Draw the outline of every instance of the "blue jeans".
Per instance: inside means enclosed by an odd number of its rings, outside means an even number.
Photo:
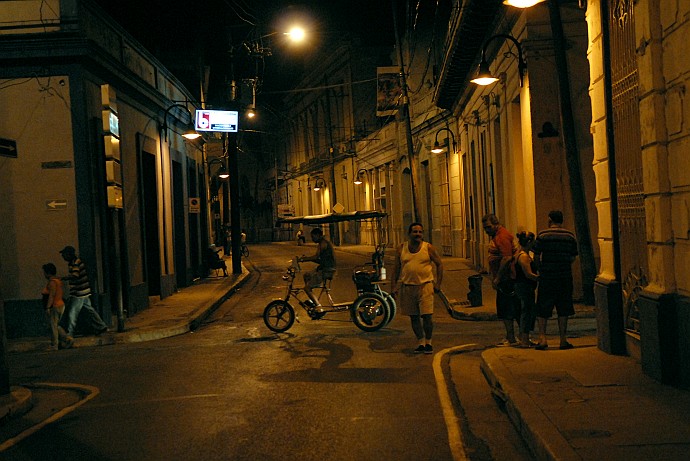
[[[95,332],[99,333],[108,328],[106,325],[91,305],[90,296],[82,297],[76,297],[72,296],[69,301],[69,306],[66,313],[67,319],[67,325],[66,330],[68,335],[73,335],[81,310],[86,310],[89,315],[89,323]]]

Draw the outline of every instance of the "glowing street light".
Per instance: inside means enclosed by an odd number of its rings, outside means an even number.
[[[302,28],[298,26],[292,27],[289,31],[284,33],[284,35],[287,35],[290,39],[292,41],[296,43],[302,42],[306,37],[306,31]]]
[[[537,4],[544,2],[546,0],[504,0],[503,4],[509,6],[511,6],[519,8],[529,8]]]

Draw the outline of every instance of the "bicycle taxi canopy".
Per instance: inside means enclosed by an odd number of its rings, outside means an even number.
[[[317,225],[351,221],[362,221],[370,219],[376,219],[383,218],[388,215],[384,212],[372,210],[373,211],[358,211],[342,213],[334,213],[281,218],[276,221],[276,227],[278,227],[282,224],[296,224]]]

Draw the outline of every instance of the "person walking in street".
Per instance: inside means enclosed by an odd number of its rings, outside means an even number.
[[[575,313],[572,297],[573,291],[572,264],[578,254],[577,241],[573,232],[563,228],[563,212],[555,209],[548,214],[548,228],[538,233],[533,249],[539,270],[539,282],[537,298],[537,320],[539,328],[539,343],[534,349],[543,350],[548,348],[546,337],[547,320],[552,314],[555,306],[557,312],[560,341],[560,349],[570,349],[574,346],[567,341],[567,328],[568,318]]]
[[[514,282],[510,275],[510,263],[518,249],[513,236],[505,227],[501,225],[496,215],[487,213],[482,219],[482,225],[484,230],[491,239],[488,251],[488,264],[493,288],[497,291],[496,300],[497,317],[503,321],[506,334],[505,338],[497,346],[517,346],[521,343],[515,338],[514,321],[519,321],[520,315],[520,301],[515,294]]]
[[[303,230],[301,229],[300,228],[297,232],[296,236],[297,238],[297,245],[300,246],[306,244],[306,241]]]
[[[305,285],[304,290],[312,304],[310,307],[317,312],[321,312],[322,308],[320,302],[314,295],[312,289],[321,286],[326,279],[332,279],[336,269],[336,264],[333,244],[324,236],[322,229],[318,228],[314,228],[311,232],[312,241],[317,244],[317,249],[314,255],[309,257],[305,256],[300,257],[300,261],[307,261],[316,262],[318,265],[316,269],[312,271],[305,272],[303,276]]]
[[[530,340],[530,332],[533,331],[536,318],[536,312],[535,293],[539,277],[536,271],[536,265],[531,256],[530,252],[535,240],[535,236],[533,232],[520,231],[516,235],[520,248],[514,260],[515,272],[515,293],[520,302],[520,306],[519,339],[522,347],[532,347],[538,345]]]
[[[51,341],[50,350],[58,350],[61,345],[64,349],[72,347],[74,341],[59,324],[61,318],[65,309],[65,303],[63,297],[63,282],[56,276],[57,272],[56,266],[52,263],[48,263],[42,266],[44,276],[48,281],[46,287],[42,290],[43,300],[43,305],[50,324],[51,332]]]
[[[443,264],[440,256],[435,248],[427,242],[423,241],[423,225],[416,222],[410,225],[408,229],[408,242],[401,244],[397,251],[391,280],[392,288],[392,295],[396,297],[401,314],[410,316],[411,326],[418,343],[414,353],[433,354],[432,340],[433,326],[434,293],[440,289],[443,278]]]
[[[79,315],[82,310],[86,311],[89,315],[89,322],[96,335],[100,335],[108,330],[108,328],[99,315],[94,309],[91,304],[91,289],[88,274],[84,262],[77,256],[75,248],[71,246],[66,246],[60,252],[63,258],[68,264],[69,275],[62,279],[69,282],[71,296],[67,310],[67,326],[66,331],[69,336],[73,336]]]

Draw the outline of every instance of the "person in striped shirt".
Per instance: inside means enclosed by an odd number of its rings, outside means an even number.
[[[68,264],[69,275],[62,279],[69,282],[71,296],[69,302],[69,306],[67,310],[67,326],[66,331],[69,336],[73,336],[77,321],[81,311],[84,310],[89,314],[89,322],[96,335],[100,335],[108,330],[107,326],[92,306],[90,298],[91,294],[90,284],[86,267],[82,260],[77,257],[75,248],[71,246],[67,246],[60,251],[63,258]]]
[[[559,210],[552,210],[548,216],[548,228],[541,231],[537,235],[533,250],[539,269],[539,281],[537,297],[537,318],[539,329],[539,343],[534,349],[543,350],[548,348],[546,337],[546,330],[547,320],[552,314],[555,306],[557,312],[560,341],[560,349],[572,349],[573,345],[567,341],[567,329],[568,317],[574,315],[572,264],[578,254],[578,246],[576,238],[573,232],[563,228],[563,213]]]

